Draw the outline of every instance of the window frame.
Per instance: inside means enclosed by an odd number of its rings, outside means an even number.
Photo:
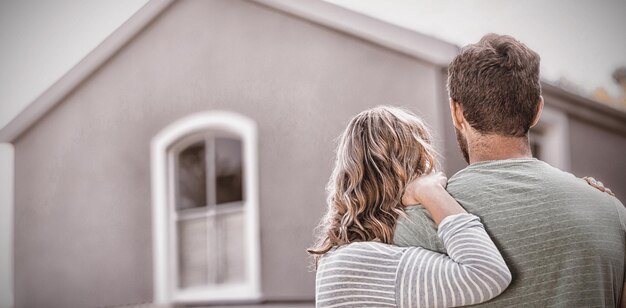
[[[260,243],[258,201],[258,164],[257,129],[254,121],[242,115],[228,111],[205,111],[186,116],[172,123],[158,133],[152,140],[151,145],[153,249],[154,293],[155,302],[159,304],[182,303],[249,302],[257,302],[261,300],[260,278]],[[243,203],[246,253],[246,282],[239,284],[224,285],[208,289],[203,287],[178,289],[176,228],[172,225],[176,223],[175,211],[176,199],[176,159],[174,155],[181,147],[180,143],[185,143],[197,136],[204,136],[211,131],[223,132],[240,138],[242,144],[243,166],[243,201],[236,201]]]

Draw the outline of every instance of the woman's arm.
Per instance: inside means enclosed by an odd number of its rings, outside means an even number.
[[[507,288],[511,281],[511,274],[503,259],[476,216],[469,214],[460,214],[450,216],[441,222],[438,233],[442,239],[449,255],[440,254],[418,247],[412,247],[406,250],[402,256],[396,278],[396,300],[400,306],[411,307],[452,307],[477,304],[493,298],[500,294]]]
[[[439,225],[444,218],[451,215],[463,213],[467,213],[449,193],[445,189],[447,182],[446,176],[442,172],[438,172],[429,175],[423,176],[409,183],[406,188],[401,202],[405,205],[422,204],[431,215],[436,225]]]
[[[446,177],[442,174],[433,174],[421,178],[409,184],[403,201],[410,203],[421,203],[431,214],[439,227],[438,232],[448,252],[448,256],[417,247],[408,249],[402,257],[396,281],[397,298],[398,304],[414,307],[450,307],[477,304],[488,300],[502,293],[511,282],[511,274],[495,245],[486,232],[478,217],[467,213],[445,190]]]

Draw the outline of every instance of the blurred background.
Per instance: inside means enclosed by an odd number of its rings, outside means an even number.
[[[446,66],[461,46],[475,42],[488,32],[512,35],[540,54],[546,113],[530,138],[537,157],[579,176],[595,176],[613,189],[622,201],[626,199],[626,35],[626,1],[496,1],[340,0],[322,1],[132,0],[0,1],[0,170],[0,307],[81,307],[156,304],[251,305],[307,307],[313,304],[314,282],[305,250],[312,242],[312,231],[325,209],[324,186],[332,167],[334,140],[355,113],[380,103],[404,106],[423,116],[433,129],[449,176],[464,167],[448,117],[445,84]]]

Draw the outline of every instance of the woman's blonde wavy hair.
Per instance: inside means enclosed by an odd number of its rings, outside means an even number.
[[[404,213],[401,200],[407,183],[420,176],[437,170],[436,153],[432,145],[432,136],[422,120],[408,110],[389,106],[379,106],[359,113],[351,120],[339,140],[334,169],[327,185],[327,212],[317,228],[319,238],[317,243],[307,251],[315,257],[316,265],[320,257],[334,247],[354,242],[365,241],[378,241],[384,243],[392,243],[395,225],[398,217]]]

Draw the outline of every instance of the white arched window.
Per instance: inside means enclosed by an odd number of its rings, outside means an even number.
[[[244,301],[255,301],[260,299],[259,251],[257,138],[255,122],[241,115],[223,110],[199,113],[180,119],[164,129],[152,139],[151,150],[154,265],[154,281],[155,303],[172,303]]]

